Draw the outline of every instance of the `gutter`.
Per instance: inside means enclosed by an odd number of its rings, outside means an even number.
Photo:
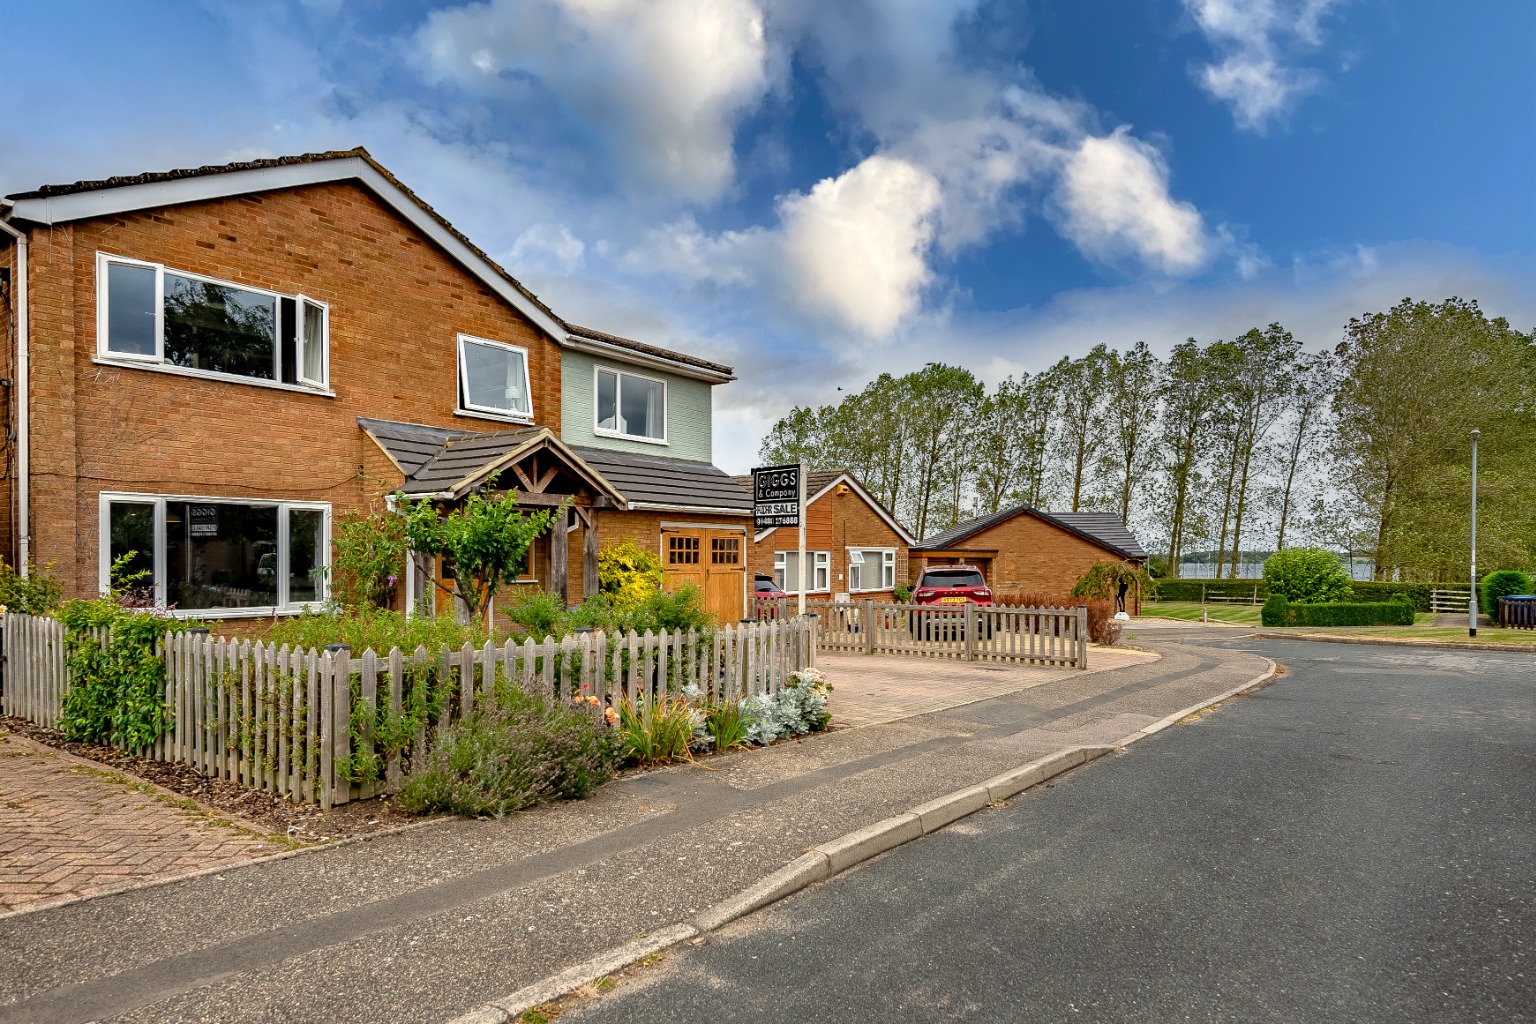
[[[14,238],[17,247],[16,274],[12,289],[15,296],[15,317],[17,325],[17,354],[15,391],[17,395],[17,435],[18,457],[17,522],[19,538],[19,551],[17,555],[17,572],[24,577],[29,575],[31,560],[30,514],[29,376],[28,241],[26,234],[11,226],[6,219],[0,219],[0,229]]]

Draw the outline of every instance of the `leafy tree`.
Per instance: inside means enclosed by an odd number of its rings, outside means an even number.
[[[1536,335],[1517,332],[1502,318],[1489,319],[1474,301],[1452,298],[1438,304],[1405,299],[1388,311],[1352,319],[1337,350],[1341,381],[1333,403],[1335,452],[1341,473],[1361,516],[1373,530],[1377,578],[1426,581],[1465,579],[1469,525],[1469,430],[1481,429],[1479,553],[1493,564],[1530,564],[1536,560]]]
[[[376,508],[368,511],[350,510],[336,519],[333,541],[335,551],[331,567],[331,596],[343,609],[352,612],[388,606],[394,588],[405,568],[405,525],[401,516]]]
[[[1276,550],[1284,549],[1286,532],[1292,509],[1293,493],[1303,453],[1311,451],[1308,444],[1317,432],[1337,384],[1336,363],[1330,352],[1301,355],[1298,360],[1292,384],[1290,417],[1284,447],[1284,481],[1282,485]]]
[[[1205,447],[1216,402],[1216,393],[1210,382],[1207,357],[1194,338],[1189,338],[1172,350],[1161,381],[1162,414],[1160,443],[1164,458],[1161,464],[1167,493],[1168,573],[1173,579],[1179,575],[1194,494],[1200,482],[1199,469],[1201,454]]]
[[[1050,370],[1058,400],[1060,435],[1067,453],[1072,512],[1079,511],[1084,503],[1084,490],[1094,448],[1101,438],[1104,427],[1104,393],[1109,354],[1107,347],[1100,343],[1080,360],[1064,358]]]
[[[1294,602],[1327,602],[1347,599],[1351,592],[1350,578],[1339,558],[1332,552],[1316,547],[1296,547],[1276,552],[1267,559],[1264,565],[1263,576],[1270,593]]]
[[[488,497],[473,492],[459,506],[443,513],[431,499],[411,500],[399,493],[396,503],[404,518],[406,542],[411,550],[448,559],[459,587],[456,594],[433,575],[429,576],[439,589],[464,601],[472,620],[489,614],[490,605],[503,582],[514,577],[524,566],[534,539],[549,531],[557,515],[567,515],[566,506],[526,514],[517,503],[515,489]]]
[[[1160,364],[1144,341],[1139,341],[1125,355],[1110,349],[1105,366],[1105,380],[1109,445],[1106,450],[1107,460],[1118,486],[1117,504],[1121,520],[1129,524],[1133,500],[1150,467],[1154,452],[1156,424],[1159,410],[1158,383]]]
[[[1093,564],[1076,582],[1071,592],[1073,598],[1115,601],[1117,611],[1125,611],[1125,595],[1133,588],[1137,588],[1143,596],[1150,598],[1156,591],[1156,583],[1152,576],[1142,567],[1126,561],[1102,560]]]

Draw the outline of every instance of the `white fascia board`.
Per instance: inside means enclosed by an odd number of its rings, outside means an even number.
[[[716,507],[692,506],[675,504],[631,501],[627,505],[628,510],[647,511],[668,511],[686,513],[715,514],[737,516],[750,519],[752,515],[751,510],[746,510]]]
[[[426,236],[559,343],[567,344],[569,336],[565,326],[530,300],[505,277],[411,198],[361,157],[351,156],[326,160],[206,174],[63,195],[18,199],[13,202],[11,218],[49,225],[127,212],[352,179],[358,180]]]
[[[684,376],[714,384],[724,383],[735,380],[734,376],[714,371],[688,363],[667,359],[568,332],[565,336],[566,347],[610,360],[662,370],[677,376]]]

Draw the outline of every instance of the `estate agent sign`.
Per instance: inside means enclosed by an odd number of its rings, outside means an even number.
[[[767,529],[785,527],[795,528],[800,525],[801,479],[801,465],[756,468],[752,470],[754,496],[754,529],[759,532]]]

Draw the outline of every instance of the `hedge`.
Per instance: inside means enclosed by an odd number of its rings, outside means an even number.
[[[1263,580],[1248,579],[1228,580],[1166,579],[1158,581],[1156,601],[1202,601],[1202,586],[1206,596],[1252,600],[1256,585],[1259,600],[1263,602],[1270,594]],[[1406,594],[1416,611],[1426,612],[1430,611],[1430,592],[1435,589],[1468,589],[1465,584],[1430,584],[1357,581],[1352,583],[1352,594],[1347,603],[1378,603],[1392,600],[1397,594]]]
[[[1266,600],[1261,613],[1262,624],[1267,627],[1288,626],[1312,626],[1316,627],[1398,625],[1413,625],[1415,612],[1413,606],[1407,599],[1384,602],[1343,602],[1311,604],[1290,602],[1282,596],[1274,595]]]

